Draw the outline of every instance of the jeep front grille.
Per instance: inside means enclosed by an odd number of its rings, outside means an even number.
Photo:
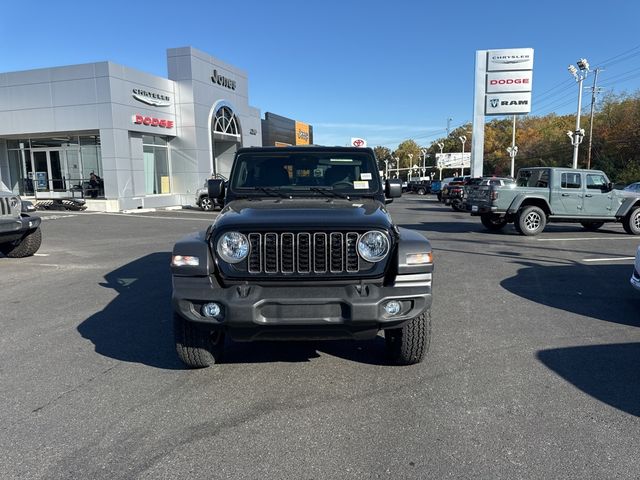
[[[11,209],[10,198],[0,198],[0,215],[5,216],[11,215],[12,213]]]
[[[357,245],[359,234],[354,232],[307,232],[293,233],[249,233],[250,252],[248,260],[248,272],[255,274],[261,273],[274,274],[322,274],[349,273],[358,272],[360,268],[357,250]]]

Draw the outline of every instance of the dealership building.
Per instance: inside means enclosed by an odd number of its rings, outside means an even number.
[[[14,192],[40,199],[56,199],[84,196],[92,209],[109,211],[192,204],[194,193],[212,173],[228,178],[234,153],[239,147],[262,146],[262,122],[259,110],[249,105],[247,73],[191,47],[167,49],[168,78],[159,77],[108,61],[0,74],[0,178]],[[92,172],[99,176],[98,189],[88,183]]]

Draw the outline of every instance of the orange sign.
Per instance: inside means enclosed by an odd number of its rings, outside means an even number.
[[[296,121],[295,124],[295,145],[309,145],[310,141],[309,126],[308,124],[302,122]]]

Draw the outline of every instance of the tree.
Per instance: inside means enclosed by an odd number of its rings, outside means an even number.
[[[376,146],[373,150],[378,162],[378,169],[381,171],[386,171],[385,161],[389,162],[389,168],[393,162],[393,156],[391,151],[389,148],[382,146]]]
[[[420,163],[420,148],[417,143],[413,140],[406,140],[399,144],[398,148],[394,151],[393,156],[399,158],[400,168],[409,168],[416,164]]]

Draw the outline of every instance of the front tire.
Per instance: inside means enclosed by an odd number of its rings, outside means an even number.
[[[42,236],[40,227],[38,227],[34,230],[31,230],[19,240],[3,244],[0,245],[0,251],[6,256],[10,258],[22,258],[34,255],[37,252],[41,245],[42,240]]]
[[[546,214],[542,209],[536,206],[529,206],[523,208],[516,219],[520,233],[526,236],[534,236],[540,234],[544,229],[546,225]]]
[[[221,362],[224,344],[224,334],[221,330],[213,331],[210,328],[202,327],[186,320],[174,312],[173,316],[174,324],[174,335],[177,354],[181,361],[190,368],[205,368]]]
[[[464,210],[464,205],[461,199],[453,199],[451,203],[452,209],[457,212],[465,211]]]
[[[417,194],[419,195],[423,195],[427,192],[426,191],[424,188],[420,188],[417,190]]]
[[[500,231],[507,224],[507,220],[505,217],[496,215],[488,214],[481,214],[481,221],[484,227],[491,231]]]
[[[207,196],[203,196],[200,200],[200,208],[204,211],[212,211],[214,208],[214,203],[212,199]]]
[[[424,358],[429,349],[431,336],[431,320],[430,309],[420,315],[407,322],[400,328],[385,330],[385,338],[387,354],[391,362],[398,365],[410,365],[420,363]]]
[[[623,220],[623,227],[628,234],[636,235],[640,235],[640,206],[636,206],[632,208],[632,209]]]

